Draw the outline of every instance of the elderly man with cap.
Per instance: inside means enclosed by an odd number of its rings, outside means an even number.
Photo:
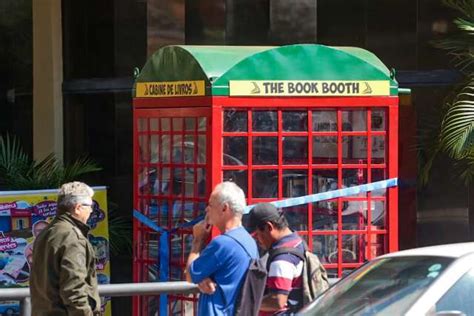
[[[269,263],[269,268],[265,292],[260,311],[260,315],[287,314],[294,313],[302,307],[302,281],[303,261],[294,254],[284,253],[274,256]],[[250,212],[248,220],[248,228],[262,248],[271,252],[281,247],[297,248],[303,252],[305,248],[304,243],[299,235],[291,230],[285,217],[276,207],[269,203],[259,203]]]

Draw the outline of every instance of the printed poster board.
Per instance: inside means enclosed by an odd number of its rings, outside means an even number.
[[[56,215],[57,203],[56,204],[58,190],[36,190],[32,191],[6,191],[0,192],[0,287],[4,288],[13,287],[29,287],[29,274],[32,263],[32,251],[34,247],[34,239]],[[96,252],[97,262],[97,275],[99,284],[110,284],[109,236],[108,231],[107,196],[106,187],[93,187],[95,193],[93,197],[93,211],[87,223],[91,228],[89,239]],[[0,302],[0,313],[4,314],[7,309],[15,310],[19,306],[13,302]],[[102,299],[102,310],[106,316],[111,316],[111,305],[110,298]]]

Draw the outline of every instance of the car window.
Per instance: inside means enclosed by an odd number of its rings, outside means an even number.
[[[408,309],[427,288],[445,269],[454,259],[442,257],[412,256],[414,257],[396,257],[376,259],[360,268],[332,287],[316,300],[307,310],[307,315],[399,315],[405,313]]]
[[[458,280],[443,296],[436,304],[435,308],[436,312],[445,311],[458,311],[463,313],[468,316],[470,315],[474,315],[474,269],[472,269]]]

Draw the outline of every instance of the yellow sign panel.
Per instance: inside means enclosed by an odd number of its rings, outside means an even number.
[[[46,227],[48,223],[52,221],[56,214],[57,206],[57,190],[36,190],[32,191],[0,191],[0,263],[3,267],[0,271],[0,279],[5,280],[5,284],[0,284],[0,288],[5,286],[24,287],[29,286],[29,277],[32,260],[32,252],[34,248],[34,241],[39,232]],[[93,211],[88,223],[92,228],[88,237],[96,253],[96,270],[99,284],[110,284],[110,266],[107,197],[106,187],[93,187],[95,193],[93,197]],[[102,299],[101,308],[104,316],[111,316],[111,304],[110,299]],[[0,297],[0,309],[2,306],[2,301]]]
[[[229,81],[229,96],[236,96],[302,96],[386,96],[390,95],[390,82],[385,80],[371,81],[291,81],[287,80],[273,81],[255,80],[257,81]]]
[[[205,96],[205,85],[204,81],[173,81],[171,82],[140,82],[136,84],[136,98],[147,98],[170,97],[176,97],[199,96]]]

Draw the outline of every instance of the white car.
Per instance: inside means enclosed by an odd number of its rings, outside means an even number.
[[[405,315],[409,316],[430,315],[474,315],[474,242],[420,248],[402,251],[384,255],[370,261],[359,268],[332,286],[314,301],[302,309],[297,315],[333,315],[337,316],[346,315]]]

